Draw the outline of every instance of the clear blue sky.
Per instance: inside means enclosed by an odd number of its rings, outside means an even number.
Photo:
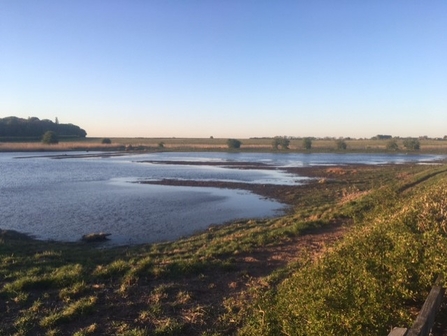
[[[298,136],[334,136],[369,137],[380,134],[441,137],[447,134],[447,0],[413,1],[308,0],[304,1],[220,0],[134,0],[75,0],[0,0],[0,116],[36,117],[76,124],[87,130],[88,136],[169,137],[232,137],[243,138],[281,135]]]

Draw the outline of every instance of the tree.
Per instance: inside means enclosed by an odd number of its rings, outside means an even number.
[[[338,139],[340,140],[336,140],[336,149],[339,150],[345,150],[347,149],[347,145],[345,141],[342,139]]]
[[[102,144],[111,144],[112,142],[110,138],[103,138],[101,141]]]
[[[228,139],[227,141],[227,145],[229,149],[236,149],[240,148],[240,147],[242,143],[242,142],[236,139]]]
[[[389,150],[393,151],[397,151],[399,148],[397,141],[394,139],[387,141],[386,149]]]
[[[278,145],[279,146],[284,150],[289,149],[290,140],[284,137],[275,137],[272,142],[272,148],[276,150],[278,149]]]
[[[304,138],[303,141],[303,148],[307,150],[310,150],[312,147],[312,139],[310,138]]]
[[[411,150],[419,150],[420,148],[420,144],[419,140],[413,138],[409,138],[404,140],[403,145],[406,149]]]
[[[59,137],[69,138],[86,137],[86,131],[75,125],[71,124],[60,124],[58,119],[56,117],[56,122],[46,119],[41,120],[36,117],[29,117],[26,119],[15,117],[8,117],[4,118],[0,118],[0,137],[26,137],[30,138],[33,137],[37,139],[41,139],[45,132],[50,131],[57,133]]]
[[[47,144],[58,144],[59,140],[57,135],[55,132],[51,131],[46,131],[48,132],[45,132],[42,138],[42,143]]]

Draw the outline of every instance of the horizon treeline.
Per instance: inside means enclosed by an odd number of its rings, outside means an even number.
[[[84,138],[87,134],[85,130],[76,125],[70,123],[68,124],[63,124],[59,123],[57,117],[55,122],[47,119],[40,119],[36,117],[29,117],[27,119],[11,116],[12,117],[0,118],[0,138],[41,138],[46,132],[51,131],[55,132],[59,137],[74,138]]]

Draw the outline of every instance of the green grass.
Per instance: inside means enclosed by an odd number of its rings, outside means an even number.
[[[251,314],[239,334],[244,335],[387,335],[391,326],[411,326],[414,316],[413,312],[421,307],[434,281],[439,274],[447,275],[447,264],[445,260],[447,253],[447,181],[444,170],[442,176],[422,187],[421,186],[406,195],[398,194],[395,190],[379,190],[368,197],[372,207],[338,246],[330,253],[325,254],[317,262],[298,267],[284,279],[267,291],[258,294],[259,298],[256,306],[252,308]],[[377,198],[385,202],[379,205],[372,202]]]
[[[289,200],[293,205],[289,214],[275,219],[238,221],[227,225],[215,226],[197,235],[171,243],[99,249],[89,244],[34,241],[24,235],[8,231],[0,232],[0,335],[46,335],[55,334],[98,335],[108,334],[127,335],[225,335],[244,334],[248,335],[307,334],[363,334],[380,335],[392,325],[405,325],[413,318],[412,313],[421,303],[437,273],[445,271],[446,239],[446,166],[397,165],[395,166],[346,168],[342,171],[321,168],[321,174],[327,174],[327,181],[290,191]],[[266,278],[255,279],[246,258],[290,242],[309,232],[314,232],[338,222],[351,223],[351,231],[341,243],[315,261],[313,256],[304,253],[298,261],[273,270]]]

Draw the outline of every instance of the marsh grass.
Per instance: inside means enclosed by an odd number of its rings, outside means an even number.
[[[292,193],[293,209],[288,215],[274,219],[238,221],[227,225],[215,226],[195,236],[170,243],[100,249],[80,243],[41,242],[11,231],[0,231],[0,335],[35,335],[60,334],[89,335],[107,334],[132,335],[230,335],[239,332],[254,335],[288,331],[299,332],[300,328],[294,324],[292,315],[301,317],[297,321],[311,320],[317,331],[329,326],[337,330],[337,319],[354,334],[360,330],[381,331],[390,323],[407,322],[413,308],[425,294],[434,274],[444,269],[445,261],[432,249],[419,250],[428,243],[439,249],[444,249],[445,221],[439,214],[446,206],[437,195],[444,184],[446,167],[402,165],[359,169],[356,173],[338,174],[336,183],[315,183]],[[303,251],[299,259],[280,268],[272,268],[265,278],[254,279],[256,266],[249,266],[245,260],[257,251],[267,253],[268,249],[290,242],[299,237],[335,224],[353,222],[353,232],[336,248],[327,252],[316,263],[314,254]],[[386,297],[390,292],[395,300],[403,302],[396,313]],[[428,260],[437,265],[423,277],[419,269],[428,265]],[[307,289],[318,289],[319,297],[300,297]],[[341,316],[352,306],[363,307],[364,311]],[[351,322],[364,313],[371,317],[367,322]],[[323,167],[321,171],[333,179],[335,173]],[[335,311],[330,319],[322,313],[328,309]],[[398,291],[386,285],[392,281],[402,290]],[[366,287],[372,290],[367,298],[361,296]],[[374,309],[380,308],[390,316],[386,318]],[[307,312],[300,311],[303,302],[307,302]],[[343,281],[333,276],[338,273],[345,275]],[[361,237],[368,237],[363,246]],[[312,334],[306,323],[306,333]],[[355,281],[360,276],[364,281]]]
[[[90,137],[88,138],[61,139],[58,144],[47,145],[43,144],[39,141],[31,142],[2,142],[0,139],[0,151],[64,151],[77,150],[98,151],[129,150],[131,147],[133,151],[168,151],[172,150],[179,151],[228,151],[227,138],[122,138],[110,138],[112,144],[106,144],[102,143],[103,138],[96,138]],[[409,152],[403,146],[404,139],[396,139],[399,150],[395,151],[391,151],[387,149],[388,140],[354,139],[344,140],[347,145],[347,150],[342,152],[401,153],[405,153]],[[302,152],[306,153],[319,152],[337,152],[334,139],[317,139],[312,141],[312,146],[311,150],[306,150],[303,146],[303,139],[291,139],[289,149],[285,152]],[[263,151],[284,152],[284,150],[276,151],[272,149],[272,138],[253,138],[249,139],[238,139],[242,141],[241,151]],[[420,142],[421,149],[414,153],[447,153],[447,140],[423,139]],[[161,142],[164,146],[159,146]]]

